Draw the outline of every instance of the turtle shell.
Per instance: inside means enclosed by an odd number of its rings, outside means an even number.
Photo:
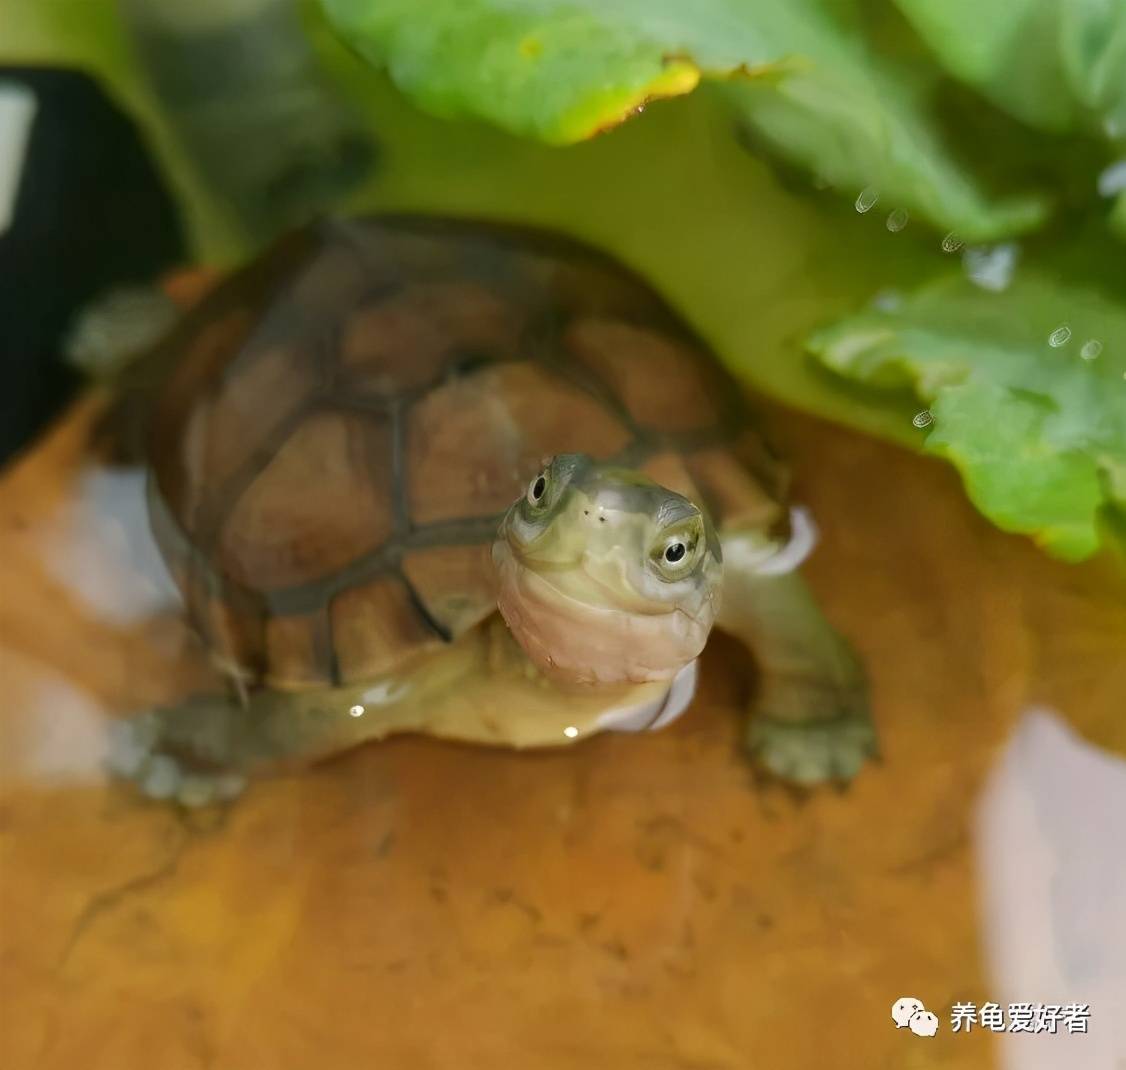
[[[150,508],[155,534],[182,588],[193,624],[230,672],[288,689],[369,679],[477,624],[495,608],[489,550],[499,519],[549,455],[578,451],[640,468],[709,509],[718,523],[773,524],[782,516],[782,469],[747,423],[739,390],[702,343],[643,281],[606,257],[573,242],[511,227],[408,217],[318,223],[284,240],[263,258],[221,284],[180,326],[162,349],[166,373],[156,395],[148,437]]]

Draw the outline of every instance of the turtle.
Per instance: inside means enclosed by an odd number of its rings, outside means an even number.
[[[319,220],[291,233],[215,286],[141,362],[147,385],[143,441],[150,525],[180,590],[187,616],[230,686],[117,722],[110,765],[149,794],[196,805],[238,793],[251,773],[294,767],[400,731],[521,747],[565,745],[607,728],[636,730],[663,725],[684,711],[694,692],[698,658],[714,625],[740,639],[762,671],[745,732],[747,750],[766,772],[802,785],[853,778],[876,746],[865,673],[856,653],[820,610],[797,567],[813,532],[809,516],[790,506],[786,466],[755,424],[741,388],[706,344],[652,287],[620,262],[570,237],[491,221],[386,214]]]

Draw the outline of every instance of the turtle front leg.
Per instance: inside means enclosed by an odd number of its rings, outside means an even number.
[[[744,641],[754,653],[762,671],[762,683],[746,730],[747,747],[767,770],[785,780],[807,786],[831,780],[850,781],[876,749],[876,736],[870,712],[867,678],[854,650],[827,620],[784,548],[760,532],[737,532],[723,536],[724,574],[723,606],[717,625]]]

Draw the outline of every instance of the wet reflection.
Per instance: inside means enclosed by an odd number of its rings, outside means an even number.
[[[75,478],[70,500],[60,509],[43,532],[40,544],[42,560],[48,572],[77,596],[97,618],[114,625],[129,625],[180,605],[180,597],[151,533],[144,491],[145,473],[139,468],[113,469],[94,464],[84,467]]]
[[[1055,1070],[1064,1065],[1088,1070],[1117,1070],[1126,1065],[1126,795],[1126,762],[1088,744],[1054,712],[1037,709],[1025,713],[989,780],[978,813],[975,847],[982,878],[982,933],[991,977],[987,998],[1007,1007],[1011,1003],[1090,1004],[1090,1031],[1087,1035],[1003,1033],[1003,1065],[1011,1070]]]
[[[144,473],[138,468],[110,468],[86,460],[68,477],[61,495],[40,517],[16,517],[26,525],[21,542],[29,560],[20,563],[18,592],[27,600],[30,591],[43,592],[41,630],[28,628],[7,640],[27,643],[32,661],[10,664],[17,650],[5,649],[8,702],[13,704],[6,727],[15,730],[8,742],[5,765],[22,781],[43,786],[101,783],[109,713],[114,705],[98,685],[99,668],[107,671],[109,689],[132,690],[115,663],[112,639],[132,635],[159,651],[180,630],[167,619],[177,613],[182,602],[150,532],[144,493]],[[31,607],[26,604],[13,609],[26,615]],[[99,658],[98,641],[106,648]]]

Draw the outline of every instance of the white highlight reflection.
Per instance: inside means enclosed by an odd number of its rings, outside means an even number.
[[[976,843],[983,898],[983,930],[990,977],[989,998],[1005,1005],[1011,1002],[1090,1003],[1090,1032],[1086,1035],[1002,1034],[1002,1065],[1009,1070],[1057,1070],[1064,1065],[1080,1070],[1121,1070],[1126,1061],[1126,762],[1087,743],[1051,711],[1033,710],[1027,712],[986,786],[977,816]]]
[[[149,527],[144,474],[139,468],[114,469],[91,465],[80,473],[65,504],[40,534],[41,559],[54,578],[79,598],[101,621],[126,627],[179,605],[181,599]]]
[[[15,707],[9,710],[0,739],[0,784],[33,783],[38,787],[65,785],[73,787],[94,785],[105,781],[103,767],[107,746],[107,720],[101,703],[59,675],[45,671],[39,663],[25,663],[6,651],[6,666],[15,669],[14,679],[4,679],[15,697],[5,699]]]

